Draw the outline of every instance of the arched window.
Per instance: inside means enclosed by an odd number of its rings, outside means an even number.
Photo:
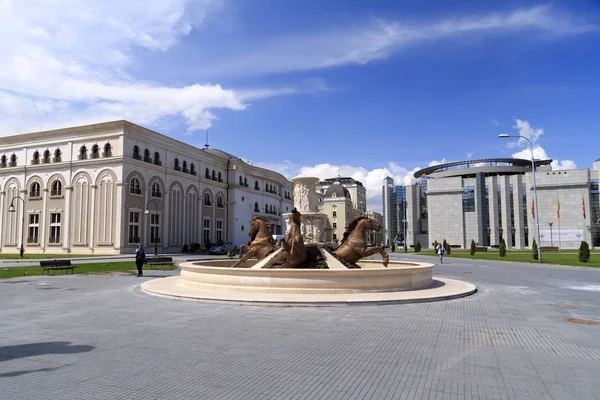
[[[255,202],[255,204],[254,211],[256,212],[260,212],[260,210],[258,202]]]
[[[104,150],[103,157],[112,157],[112,147],[109,142],[104,145]]]
[[[215,170],[212,170],[211,178],[213,181],[216,180],[216,174]]]
[[[206,179],[210,179],[210,172],[209,168],[206,168],[205,171],[205,177]]]
[[[242,186],[243,186],[244,182],[243,183],[243,178],[241,175],[239,178],[239,185]]]
[[[221,182],[222,184],[223,182],[223,175],[222,177],[221,173],[220,171],[217,175],[217,181]]]
[[[175,158],[174,163],[174,169],[178,171],[182,171],[181,170],[179,162],[179,159],[177,158]]]
[[[161,166],[160,155],[158,152],[155,152],[154,155],[154,162],[152,162],[156,165]]]
[[[91,155],[91,157],[92,159],[99,158],[99,146],[96,144],[92,146]]]
[[[144,152],[144,157],[143,161],[146,162],[151,163],[152,161],[152,159],[150,155],[150,151],[147,149],[145,149]]]
[[[217,208],[222,208],[224,207],[223,200],[223,199],[220,195],[218,198],[217,196],[217,200],[216,202],[217,204],[216,203]]]
[[[255,190],[260,190],[259,182],[257,181],[255,181],[255,185],[254,186]]]
[[[269,211],[268,206],[269,205],[265,204],[265,213],[268,213]]]
[[[49,150],[47,150],[44,152],[43,163],[50,163],[51,154]]]
[[[187,162],[185,161],[184,160],[182,164],[183,170],[183,172],[188,173],[189,171],[187,167]]]
[[[51,187],[51,191],[50,195],[53,196],[61,196],[62,194],[62,184],[60,180],[56,179],[52,184]]]
[[[139,179],[137,177],[133,177],[130,182],[130,191],[129,189],[130,194],[142,195],[141,194],[141,188]]]
[[[197,174],[194,163],[191,163],[190,168],[190,174],[195,176]]]
[[[79,151],[79,155],[78,159],[80,160],[84,160],[87,159],[87,149],[85,145],[81,147]]]
[[[41,187],[39,182],[33,182],[30,187],[29,197],[40,197],[41,195]]]
[[[244,177],[244,186],[247,187],[248,187],[248,182],[246,177]]]
[[[136,159],[140,160],[141,159],[140,150],[139,152],[139,148],[136,144],[133,148],[133,158]]]
[[[36,165],[40,163],[40,155],[38,151],[36,151],[33,153],[32,164],[35,165]]]
[[[62,153],[60,149],[57,148],[54,153],[54,157],[53,162],[60,162],[62,161],[61,157]]]
[[[7,157],[4,155],[2,155],[0,159],[0,167],[4,167],[3,168],[7,166]]]
[[[151,197],[160,198],[162,197],[160,184],[158,182],[154,182],[151,187]]]
[[[210,206],[212,205],[211,198],[210,194],[208,193],[207,192],[204,196],[204,205],[206,206]]]
[[[10,158],[9,167],[13,167],[17,166],[17,159],[16,154],[13,153]]]

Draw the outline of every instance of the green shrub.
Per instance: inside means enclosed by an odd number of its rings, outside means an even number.
[[[582,241],[579,248],[579,261],[582,262],[588,262],[590,259],[590,251],[588,243],[586,241]]]
[[[499,256],[501,257],[505,257],[506,255],[506,244],[504,239],[502,239],[499,248]]]
[[[417,241],[414,247],[415,254],[416,253],[417,253],[421,251],[421,245],[419,241]]]
[[[534,238],[532,245],[532,255],[534,260],[538,260],[538,247],[535,239]]]
[[[470,252],[471,256],[474,256],[476,252],[476,247],[477,247],[475,242],[473,239],[470,246]]]

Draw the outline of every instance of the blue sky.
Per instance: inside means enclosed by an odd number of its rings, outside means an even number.
[[[555,168],[589,167],[599,157],[600,91],[600,3],[596,0],[551,1],[386,1],[166,0],[154,3],[138,0],[122,1],[44,0],[23,2],[0,0],[0,125],[0,136],[124,118],[199,147],[204,143],[204,129],[209,128],[210,145],[292,177],[301,174],[327,178],[341,173],[363,181],[368,191],[370,209],[381,210],[380,181],[389,174],[400,184],[416,169],[444,161],[511,156],[530,157],[524,143],[497,139],[499,133],[522,134],[535,141],[535,157],[556,159]]]

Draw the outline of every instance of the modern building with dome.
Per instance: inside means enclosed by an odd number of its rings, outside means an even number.
[[[232,241],[238,246],[249,242],[248,231],[253,216],[259,215],[272,222],[275,235],[285,233],[284,220],[281,215],[292,210],[292,183],[279,173],[250,165],[232,154],[206,146],[201,150],[138,125],[123,120],[112,122],[4,137],[0,146],[0,253],[16,253],[23,242],[26,253],[44,253],[115,254],[132,252],[139,241],[145,245],[149,254],[156,245],[159,252],[178,252],[187,245]]]
[[[404,221],[407,244],[414,245],[418,240],[423,247],[430,247],[432,242],[446,240],[450,245],[468,249],[473,241],[480,247],[497,247],[503,238],[508,249],[530,249],[536,234],[537,222],[540,228],[541,246],[575,250],[584,239],[592,247],[600,247],[600,202],[598,190],[598,182],[600,171],[600,159],[595,161],[592,169],[552,170],[551,160],[535,160],[538,216],[535,211],[533,188],[532,160],[509,158],[487,158],[446,163],[425,168],[414,173],[413,183],[409,186],[395,186],[391,177],[383,180],[384,208],[386,215],[387,241],[399,236],[400,221]],[[393,202],[393,195],[403,191],[405,200]],[[405,204],[405,210],[399,211],[398,204]]]

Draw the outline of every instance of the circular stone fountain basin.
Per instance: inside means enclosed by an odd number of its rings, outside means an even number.
[[[148,293],[163,296],[189,299],[257,303],[296,304],[311,305],[374,302],[417,302],[449,299],[470,295],[476,291],[475,286],[465,282],[449,279],[433,278],[433,264],[391,261],[386,269],[380,261],[362,260],[358,263],[362,269],[275,269],[231,268],[236,260],[208,260],[204,261],[181,263],[181,276],[146,281],[142,285],[142,290]],[[247,262],[248,267],[252,267],[253,262]]]

